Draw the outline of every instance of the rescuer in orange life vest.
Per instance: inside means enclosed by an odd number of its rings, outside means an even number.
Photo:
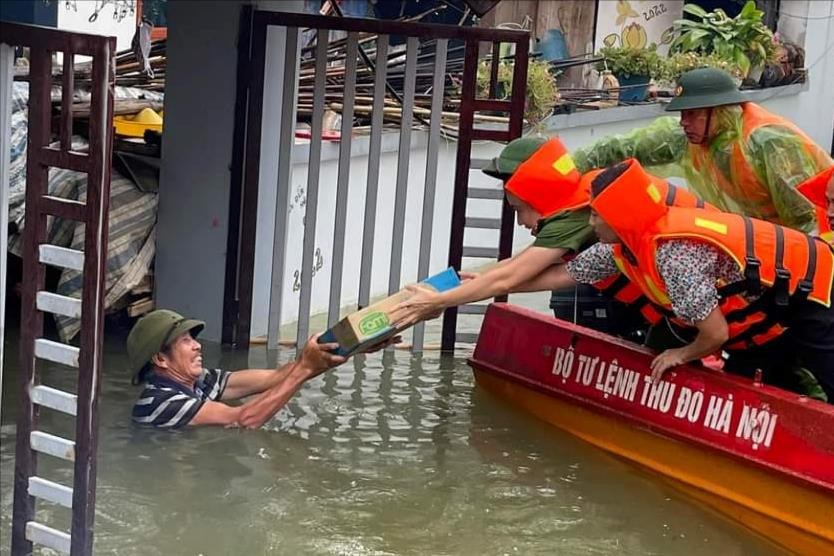
[[[539,277],[554,265],[562,264],[598,240],[589,224],[591,195],[590,182],[601,170],[579,174],[566,148],[559,139],[521,138],[510,143],[484,171],[489,175],[503,179],[505,193],[509,203],[516,210],[518,223],[530,230],[535,237],[533,244],[513,257],[500,262],[483,274],[466,276],[462,286],[441,293],[420,292],[409,300],[408,306],[398,307],[392,315],[394,321],[403,326],[433,317],[446,308],[482,300],[510,293],[548,290],[538,282]],[[629,335],[635,328],[659,322],[663,317],[641,293],[639,289],[622,276],[612,276],[593,285],[596,291],[600,291],[628,306],[628,311],[618,306],[605,331],[615,334]],[[667,203],[682,206],[705,206],[697,198],[687,191],[657,178],[652,178]]]
[[[834,165],[807,180],[798,186],[798,190],[809,199],[815,208],[817,216],[817,224],[819,236],[830,244],[834,245]]]
[[[703,209],[668,207],[652,179],[635,160],[628,160],[606,170],[592,182],[591,222],[601,242],[584,251],[566,265],[551,270],[545,284],[553,288],[568,287],[576,283],[593,283],[623,271],[649,299],[666,310],[678,323],[697,329],[695,340],[683,347],[664,351],[651,362],[655,381],[671,367],[698,359],[722,349],[729,353],[726,370],[750,376],[760,368],[767,382],[776,382],[799,363],[816,377],[830,400],[834,400],[834,309],[831,302],[834,285],[834,251],[824,241],[788,228],[735,214]]]

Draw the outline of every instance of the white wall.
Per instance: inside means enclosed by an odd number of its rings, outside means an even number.
[[[342,306],[355,306],[358,297],[368,159],[366,155],[368,137],[355,137],[352,151],[348,206],[348,224],[345,231],[345,254],[342,278]],[[338,143],[324,142],[320,167],[319,190],[315,247],[321,251],[323,265],[313,276],[311,312],[316,314],[327,310],[333,249],[336,186],[338,167]],[[399,138],[398,133],[385,133],[381,160],[371,286],[371,296],[387,293],[389,273]],[[299,303],[299,291],[293,291],[294,274],[301,269],[304,209],[294,200],[306,192],[308,145],[296,145],[294,156],[281,323],[296,321]],[[412,133],[409,169],[406,216],[404,225],[402,284],[416,282],[426,164],[426,132],[416,131]],[[272,227],[274,223],[275,182],[271,181],[271,191],[261,190],[255,268],[255,280],[251,335],[255,337],[266,335],[271,274]],[[457,143],[449,141],[440,146],[431,253],[430,273],[441,271],[447,266],[455,162]],[[468,216],[498,218],[501,205],[497,200],[469,200]],[[498,243],[498,230],[482,230],[476,233],[467,230],[465,244],[471,246],[496,247]],[[486,142],[474,145],[472,158],[491,158],[501,150],[501,145]],[[500,188],[500,182],[474,170],[471,174],[470,186]],[[518,228],[515,236],[517,245],[526,245],[531,239],[526,229]],[[464,268],[484,264],[485,259],[464,259]]]
[[[77,0],[68,4],[62,0],[56,0],[58,5],[57,22],[57,28],[62,30],[89,33],[117,37],[117,50],[129,49],[136,25],[136,11],[132,14],[128,13],[120,22],[114,18],[115,8],[114,4],[107,4],[99,13],[97,19],[90,23],[89,18],[102,2],[95,0]],[[133,5],[135,11],[135,0],[131,0]]]
[[[834,0],[805,2],[782,2],[780,10],[803,17],[802,5],[807,5],[807,15],[805,34],[806,66],[809,70],[809,89],[795,97],[774,98],[762,104],[777,113],[789,118],[802,128],[810,137],[827,150],[831,150],[834,121]]]
[[[176,310],[206,321],[207,325],[201,337],[211,341],[219,341],[221,333],[228,229],[230,171],[232,148],[237,61],[237,39],[241,6],[248,3],[244,0],[215,1],[209,0],[171,1],[168,5],[168,63],[165,106],[166,131],[163,143],[157,237],[156,274],[156,306]],[[273,59],[268,70],[265,94],[270,100],[264,105],[264,169],[275,155],[277,120],[273,119],[280,105],[281,67],[272,67]],[[303,3],[294,1],[262,1],[257,3],[257,9],[286,11],[299,8]],[[270,34],[268,48],[281,53],[279,38]],[[262,173],[261,191],[274,187],[275,181]]]

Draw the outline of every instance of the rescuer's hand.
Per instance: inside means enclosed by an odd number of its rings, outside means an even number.
[[[439,293],[433,289],[425,286],[417,285],[409,285],[404,289],[412,295],[406,300],[397,305],[392,311],[390,315],[395,327],[400,328],[405,328],[413,325],[421,321],[437,317],[442,312],[443,308]]]
[[[687,360],[685,356],[684,348],[669,349],[664,351],[653,360],[651,364],[652,375],[651,375],[653,384],[657,384],[668,369],[684,364]]]

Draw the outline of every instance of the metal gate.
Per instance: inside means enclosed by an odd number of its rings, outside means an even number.
[[[247,346],[252,309],[255,232],[261,162],[261,145],[264,107],[264,75],[268,56],[283,56],[284,65],[278,160],[277,192],[268,333],[268,347],[278,345],[283,288],[288,278],[286,271],[288,207],[291,203],[291,174],[299,96],[300,41],[306,37],[311,69],[304,74],[306,97],[311,120],[301,265],[298,279],[299,299],[296,342],[300,346],[309,335],[313,271],[316,264],[316,228],[322,146],[322,117],[327,106],[339,108],[343,122],[339,145],[327,323],[332,326],[339,318],[346,250],[345,235],[358,72],[371,72],[374,79],[364,89],[371,117],[361,245],[349,245],[349,255],[359,260],[358,306],[370,303],[372,260],[376,233],[390,231],[377,229],[377,211],[393,214],[387,292],[394,293],[403,286],[403,218],[406,212],[412,130],[418,121],[428,128],[416,275],[408,283],[428,276],[433,229],[433,215],[438,182],[438,148],[450,125],[441,123],[447,82],[453,74],[460,79],[460,99],[453,133],[457,138],[448,263],[459,270],[464,257],[503,259],[511,255],[513,226],[512,215],[500,189],[469,188],[472,141],[480,140],[506,142],[521,135],[525,97],[529,36],[526,32],[495,29],[256,11],[242,22],[239,48],[249,53],[238,57],[246,66],[239,74],[238,101],[238,117],[246,106],[245,151],[239,146],[233,176],[230,252],[225,303],[223,342]],[[380,156],[384,122],[392,109],[400,116],[396,177],[389,183],[380,183]],[[327,84],[333,69],[328,66],[329,46],[337,41],[344,46],[344,86],[335,102]],[[489,248],[463,246],[466,227],[500,229],[499,245]],[[495,218],[467,218],[467,198],[496,199]],[[477,98],[476,77],[481,52],[490,57],[488,98]],[[496,101],[499,61],[512,63],[512,86],[505,99]],[[458,309],[449,309],[443,321],[443,349],[454,349]],[[276,28],[286,31],[283,52],[267,52],[267,32]],[[418,72],[424,82],[431,81],[423,96],[430,99],[431,111],[414,106]],[[507,114],[506,126],[476,126],[477,114]],[[417,352],[423,348],[423,326],[415,327],[412,346]],[[380,205],[379,194],[389,187],[395,189],[391,205]],[[389,55],[402,57],[395,75],[387,74]],[[243,145],[244,128],[236,125],[237,145]],[[502,43],[510,45],[511,54],[500,57]],[[482,306],[460,309],[468,313],[482,313]],[[393,41],[402,41],[401,51],[392,54]],[[347,37],[331,40],[331,32],[340,32]]]
[[[96,480],[96,456],[98,425],[97,405],[102,352],[104,271],[106,259],[111,157],[115,38],[67,32],[18,24],[0,23],[0,42],[30,48],[27,161],[20,352],[20,410],[17,427],[12,543],[12,554],[30,554],[35,543],[66,554],[81,555],[92,554]],[[74,56],[88,56],[92,58],[89,151],[79,153],[72,148]],[[67,169],[87,175],[87,196],[84,202],[48,195],[49,168]],[[75,269],[83,272],[83,291],[81,300],[44,291],[45,265]],[[84,251],[74,250],[47,243],[47,217],[70,219],[85,224]],[[78,347],[44,338],[43,313],[58,314],[81,319],[80,343]],[[44,360],[79,369],[76,395],[41,384],[37,366]],[[35,506],[37,499],[72,509],[71,533],[61,531],[35,521]],[[39,411],[44,407],[76,417],[74,441],[39,430]],[[72,487],[38,476],[38,458],[40,453],[74,463]],[[57,121],[57,143],[53,143],[52,99],[54,53],[62,53],[60,117]]]

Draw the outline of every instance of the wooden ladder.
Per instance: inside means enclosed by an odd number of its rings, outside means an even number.
[[[30,554],[35,543],[66,554],[85,555],[92,553],[96,481],[96,454],[98,430],[97,406],[100,381],[104,307],[103,297],[106,261],[111,157],[115,39],[16,24],[0,23],[2,42],[30,48],[29,113],[20,354],[21,389],[17,433],[11,554]],[[72,149],[73,56],[92,56],[91,97],[88,152],[77,152]],[[73,170],[87,175],[87,199],[82,202],[48,195],[49,167]],[[44,290],[45,267],[49,265],[82,272],[83,292],[80,300]],[[85,224],[83,251],[48,244],[48,216],[68,219]],[[48,313],[81,319],[80,341],[78,347],[44,338],[43,313]],[[59,128],[60,146],[51,146],[51,123],[52,53],[63,52],[62,95]],[[38,366],[46,361],[77,369],[77,394],[65,392],[41,383]],[[75,417],[75,440],[64,438],[39,430],[39,414],[42,407]],[[71,532],[61,531],[35,520],[36,500],[68,507],[72,514]],[[41,454],[71,462],[74,467],[72,487],[38,476],[37,462]]]

